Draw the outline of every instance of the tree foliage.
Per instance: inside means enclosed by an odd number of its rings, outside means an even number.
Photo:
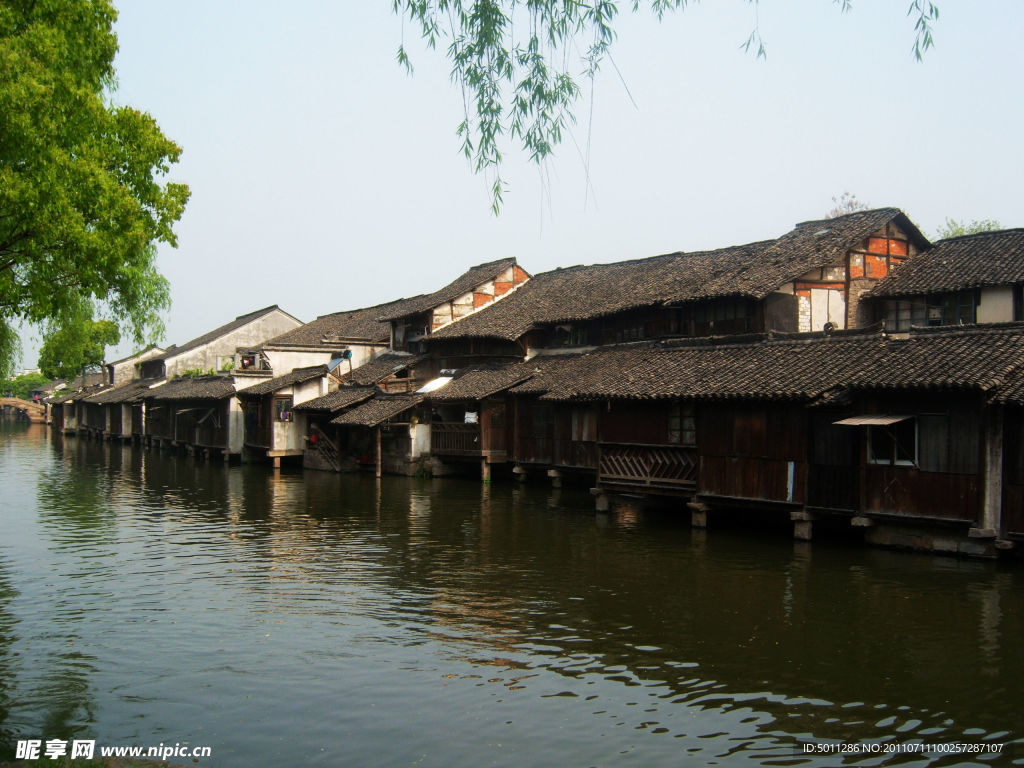
[[[63,315],[59,321],[52,324],[44,335],[44,341],[40,351],[38,365],[43,374],[52,378],[71,379],[89,369],[95,369],[103,363],[106,347],[116,345],[120,340],[120,329],[116,323],[107,319],[94,319],[92,306],[86,302],[82,302],[70,312]]]
[[[117,41],[112,26],[117,14],[109,0],[5,0],[0,6],[0,317],[0,370],[14,363],[4,337],[19,320],[34,324],[63,322],[87,303],[126,328],[139,343],[162,332],[160,312],[169,307],[168,283],[156,270],[156,242],[177,245],[173,225],[181,217],[189,194],[187,186],[162,180],[179,157],[181,149],[163,134],[150,114],[111,102]]]
[[[32,391],[50,382],[51,379],[40,373],[28,373],[17,376],[13,379],[0,379],[0,394],[4,394],[11,393],[15,397],[25,400],[32,400],[31,395]]]
[[[834,218],[852,213],[869,209],[869,205],[858,200],[856,196],[850,192],[844,191],[841,195],[832,197],[833,207],[827,214],[826,218]]]
[[[530,160],[538,164],[550,157],[575,119],[575,108],[582,93],[581,81],[591,80],[609,55],[616,37],[615,24],[620,4],[614,0],[595,0],[585,3],[574,0],[392,0],[394,13],[413,23],[431,49],[443,43],[451,66],[451,78],[462,89],[464,116],[457,129],[462,151],[475,172],[488,175],[491,186],[493,211],[499,213],[504,189],[500,171],[506,140],[517,143]],[[919,59],[933,44],[932,27],[940,11],[931,0],[911,0],[907,13],[915,23],[914,56]],[[659,21],[669,12],[683,9],[696,0],[649,0],[649,10]],[[754,29],[741,48],[765,57],[765,46],[755,16]],[[397,61],[411,73],[413,65],[402,41],[397,52]],[[854,0],[832,0],[843,12],[851,10]],[[627,7],[634,13],[641,11],[641,0],[631,0]],[[760,0],[744,0],[755,7]]]
[[[947,217],[944,225],[937,230],[935,238],[937,240],[999,230],[1003,227],[998,221],[990,219],[984,219],[968,221],[960,221]]]

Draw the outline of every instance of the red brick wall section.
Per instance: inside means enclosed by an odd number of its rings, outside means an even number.
[[[494,296],[487,294],[474,292],[473,297],[474,304],[474,308],[478,308],[488,303],[493,300]]]
[[[511,290],[513,286],[513,282],[499,281],[494,281],[494,287],[495,295],[499,296]]]
[[[867,277],[877,279],[885,277],[888,271],[887,260],[885,256],[866,255],[865,258]]]
[[[516,264],[513,269],[514,281],[517,284],[527,281],[529,279],[529,275],[522,269]]]

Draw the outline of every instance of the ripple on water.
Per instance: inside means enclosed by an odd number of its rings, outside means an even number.
[[[1020,738],[1018,687],[978,683],[1024,676],[1022,579],[1018,572],[817,546],[809,559],[783,541],[716,535],[696,539],[672,518],[638,517],[627,526],[596,526],[586,496],[565,488],[556,507],[545,490],[449,480],[417,481],[284,473],[278,481],[258,465],[226,468],[96,443],[28,439],[9,432],[0,435],[0,483],[5,495],[0,565],[0,731],[45,736],[82,733],[115,743],[189,739],[212,745],[222,764],[337,764],[340,749],[359,764],[621,764],[820,765],[802,753],[805,742],[1010,741]]]

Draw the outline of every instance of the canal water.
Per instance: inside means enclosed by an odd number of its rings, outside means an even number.
[[[384,478],[232,466],[54,435],[45,427],[3,422],[0,431],[0,740],[9,751],[18,739],[94,739],[98,745],[209,745],[212,766],[568,766],[951,765],[1024,764],[1024,567],[793,541],[783,534],[691,531],[679,516],[623,506],[599,517],[586,491],[451,479]],[[804,744],[1006,744],[1000,755],[806,754]]]

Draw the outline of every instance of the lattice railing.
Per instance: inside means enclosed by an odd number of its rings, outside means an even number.
[[[460,422],[433,422],[431,426],[431,452],[438,455],[481,455],[480,424],[468,424]]]
[[[695,486],[697,479],[698,461],[695,447],[686,446],[666,446],[601,443],[598,481],[639,486],[677,488]]]

